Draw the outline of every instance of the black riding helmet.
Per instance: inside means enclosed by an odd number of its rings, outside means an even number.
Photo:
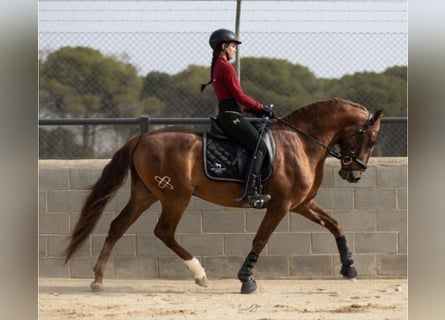
[[[210,47],[214,50],[222,43],[228,43],[233,42],[237,44],[241,44],[241,41],[239,41],[235,34],[231,31],[226,29],[217,29],[219,30],[215,30],[210,36],[209,39],[209,43]]]

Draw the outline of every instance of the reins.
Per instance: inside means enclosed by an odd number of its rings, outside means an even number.
[[[288,127],[302,135],[313,142],[323,147],[328,150],[329,154],[342,161],[343,157],[343,156],[332,148],[325,144],[320,141],[314,137],[308,134],[292,125],[285,121],[279,118],[275,118],[275,120],[282,123]]]

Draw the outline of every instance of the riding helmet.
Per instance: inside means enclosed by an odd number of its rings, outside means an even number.
[[[209,40],[210,47],[214,50],[218,47],[220,43],[226,43],[233,42],[237,44],[241,44],[241,41],[239,41],[235,34],[231,31],[226,29],[219,29],[217,30],[216,30],[210,35]]]

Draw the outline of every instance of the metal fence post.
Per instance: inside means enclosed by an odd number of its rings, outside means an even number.
[[[240,39],[240,25],[241,5],[241,0],[237,0],[236,12],[235,31],[237,38]],[[238,46],[236,54],[236,59],[235,64],[236,72],[237,70],[238,79],[241,79],[240,74],[241,70],[240,69],[240,57],[239,46]]]
[[[150,117],[149,115],[143,115],[139,117],[140,133],[143,134],[148,132],[149,131]]]

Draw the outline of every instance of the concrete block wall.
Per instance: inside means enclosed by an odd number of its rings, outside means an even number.
[[[324,179],[316,200],[325,210],[339,221],[345,231],[360,278],[407,277],[407,158],[372,158],[364,176],[358,184],[348,184],[338,176],[339,160],[328,158],[325,165]],[[108,160],[41,160],[39,171],[40,200],[39,205],[39,272],[42,277],[93,278],[92,270],[105,239],[110,224],[127,202],[129,195],[129,185],[128,181],[106,208],[98,224],[86,243],[65,266],[62,254],[67,244],[66,239],[77,221],[83,201],[88,193],[88,186],[95,182]],[[234,278],[251,247],[251,243],[266,210],[260,210],[222,207],[193,197],[179,225],[176,236],[179,242],[200,259],[210,278]],[[289,213],[279,225],[261,255],[255,269],[255,278],[332,278],[339,277],[340,264],[334,237],[325,229],[295,213]],[[180,259],[152,234],[160,212],[160,204],[156,203],[137,220],[115,246],[105,274],[105,278],[130,279],[164,278],[169,279],[190,279],[192,276]]]

